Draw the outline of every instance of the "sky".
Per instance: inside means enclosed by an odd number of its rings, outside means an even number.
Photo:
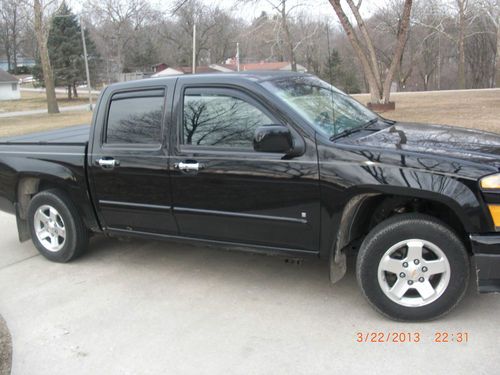
[[[278,2],[278,0],[256,0],[248,4],[243,4],[244,2],[240,0],[199,0],[206,4],[213,5],[217,5],[231,11],[236,15],[250,21],[260,15],[262,11],[273,13],[273,9],[269,2]],[[327,0],[289,0],[291,6],[300,5],[297,9],[298,12],[304,12],[315,18],[326,20],[328,19],[337,20],[332,7]],[[149,0],[154,8],[167,12],[173,8],[174,0]],[[367,15],[386,1],[383,0],[365,0],[362,7],[362,11],[363,15]],[[81,11],[81,1],[77,0],[70,0],[70,4],[75,12]]]
[[[254,4],[242,5],[242,1],[234,0],[200,0],[207,4],[219,5],[220,6],[227,9],[231,9],[236,14],[250,20],[259,16],[263,10],[264,10],[270,13],[274,10],[270,4],[271,2],[278,3],[280,0],[258,0],[254,2],[258,4]],[[333,9],[328,0],[289,0],[290,6],[299,5],[298,11],[303,11],[314,17],[325,19],[331,17],[336,18]],[[363,15],[366,15],[370,13],[379,6],[384,4],[385,0],[365,0],[362,6]],[[162,3],[164,4],[173,3],[173,1],[167,1]]]

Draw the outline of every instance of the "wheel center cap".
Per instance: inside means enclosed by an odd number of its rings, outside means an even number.
[[[410,279],[415,280],[417,279],[420,273],[420,271],[418,266],[413,265],[409,267],[409,275]]]

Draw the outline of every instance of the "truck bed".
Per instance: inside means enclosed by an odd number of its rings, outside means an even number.
[[[24,135],[5,138],[0,138],[0,144],[4,145],[9,144],[53,144],[76,145],[86,144],[89,139],[90,125],[78,125],[65,128],[34,133]]]

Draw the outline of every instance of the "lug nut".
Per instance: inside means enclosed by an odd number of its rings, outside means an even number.
[[[423,283],[424,282],[424,278],[422,277],[421,277],[417,280],[419,280],[419,282]]]
[[[425,266],[423,267],[422,268],[422,272],[427,272],[428,270],[429,269]]]
[[[402,278],[405,278],[406,276],[407,275],[403,272],[401,272],[399,276]]]
[[[408,280],[408,284],[411,285],[413,284],[413,281],[412,280]]]
[[[404,262],[403,265],[404,268],[407,268],[408,267],[408,263],[406,262]]]
[[[415,259],[414,262],[415,265],[417,265],[421,262],[417,259]]]

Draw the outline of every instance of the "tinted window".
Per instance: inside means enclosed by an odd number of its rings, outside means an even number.
[[[157,144],[161,143],[161,133],[164,102],[164,94],[163,90],[153,90],[149,91],[131,94],[118,94],[113,97],[109,110],[107,128],[106,143],[111,144]]]
[[[268,116],[255,106],[230,94],[197,92],[193,90],[187,90],[184,97],[183,138],[184,144],[191,145],[246,148],[252,148],[254,133],[257,127],[274,123]]]

